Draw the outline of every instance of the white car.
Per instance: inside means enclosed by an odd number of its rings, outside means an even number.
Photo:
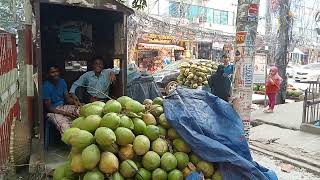
[[[295,73],[294,78],[296,82],[302,82],[317,81],[320,77],[320,63],[313,63],[306,65],[300,67],[302,68],[297,69]]]
[[[286,73],[289,78],[292,78],[294,76],[295,72],[295,71],[299,68],[291,65],[288,65],[286,69]]]

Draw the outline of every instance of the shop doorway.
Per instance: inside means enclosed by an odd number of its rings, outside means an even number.
[[[104,68],[113,68],[115,55],[115,24],[123,21],[123,14],[115,11],[109,11],[78,7],[42,3],[40,7],[41,9],[41,28],[41,50],[42,68],[44,72],[48,65],[57,65],[61,69],[62,75],[70,89],[73,82],[79,78],[84,73],[92,69],[92,65],[93,57],[99,56],[103,57],[105,66]],[[117,81],[112,88],[111,95],[115,97],[123,95],[123,83],[124,71],[122,71]],[[120,67],[126,62],[120,60]],[[44,75],[42,79],[46,79]]]

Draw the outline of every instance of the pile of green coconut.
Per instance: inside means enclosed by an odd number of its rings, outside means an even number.
[[[93,180],[102,180],[106,179],[115,180],[133,179],[138,180],[183,180],[193,171],[197,171],[202,172],[205,178],[217,180],[222,179],[220,173],[215,165],[200,159],[170,125],[165,116],[163,109],[163,98],[155,98],[154,100],[146,99],[142,104],[128,97],[124,96],[114,100],[110,100],[106,103],[102,102],[95,102],[82,106],[80,110],[80,117],[74,120],[71,128],[65,131],[62,136],[62,141],[71,146],[71,151],[67,160],[55,169],[53,176],[53,180],[70,180],[74,179]]]

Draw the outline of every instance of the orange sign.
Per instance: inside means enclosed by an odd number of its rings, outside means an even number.
[[[240,45],[238,44],[244,44],[245,42],[246,37],[247,33],[246,31],[239,31],[241,32],[237,32],[236,37],[236,44]]]

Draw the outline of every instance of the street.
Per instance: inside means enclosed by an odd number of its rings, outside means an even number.
[[[288,78],[288,84],[291,84],[294,88],[298,89],[303,90],[307,89],[309,85],[306,83],[301,83],[297,82],[292,78]]]
[[[304,169],[297,167],[293,166],[287,169],[289,169],[288,172],[283,172],[285,171],[281,170],[281,166],[287,166],[287,164],[282,162],[282,161],[275,159],[271,156],[266,155],[255,151],[252,151],[252,155],[255,161],[259,163],[259,164],[276,172],[277,176],[278,176],[279,180],[320,180],[320,176],[318,176],[308,172]]]

